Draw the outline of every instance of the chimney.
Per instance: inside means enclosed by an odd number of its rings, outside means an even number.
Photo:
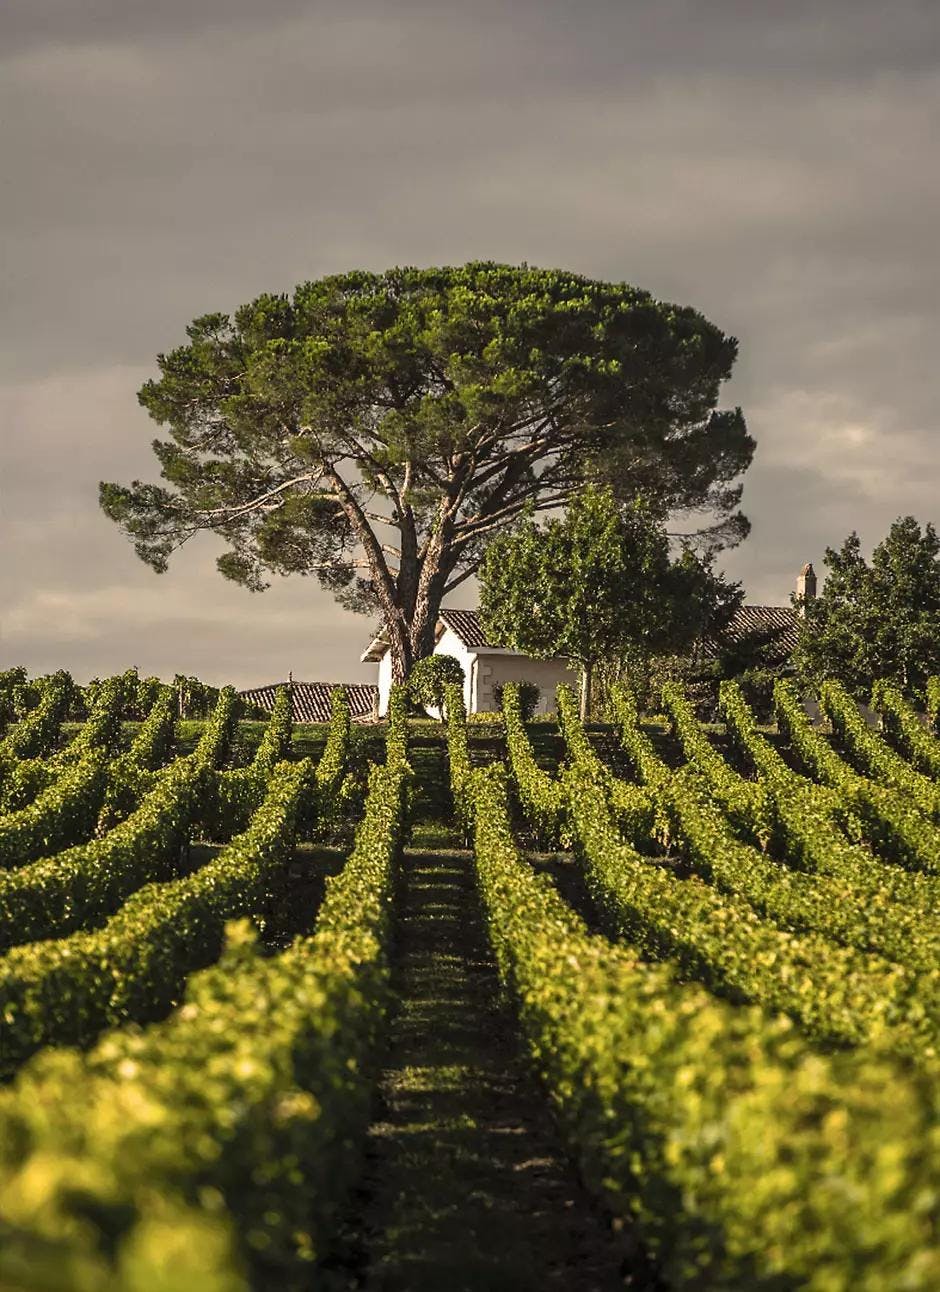
[[[804,604],[804,608],[801,608],[800,613],[805,615],[805,603],[815,599],[817,594],[817,577],[811,563],[805,563],[798,576],[796,590],[797,596]]]

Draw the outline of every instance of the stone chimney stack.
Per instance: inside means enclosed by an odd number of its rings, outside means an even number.
[[[817,594],[817,577],[811,563],[805,563],[798,576],[796,589],[797,595],[804,603],[815,599]],[[805,614],[805,609],[800,612]]]

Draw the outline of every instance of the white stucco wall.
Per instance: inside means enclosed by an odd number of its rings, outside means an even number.
[[[536,684],[541,692],[537,712],[542,714],[555,712],[555,690],[560,683],[567,683],[577,690],[579,685],[578,673],[563,660],[555,659],[541,660],[517,654],[486,650],[478,652],[468,650],[453,630],[446,626],[434,649],[434,653],[451,655],[458,660],[464,672],[464,700],[467,712],[493,712],[499,709],[493,694],[495,686],[509,682],[529,681]],[[379,714],[384,717],[387,713],[392,680],[391,654],[387,650],[378,663]],[[429,717],[440,717],[435,709],[428,709]]]
[[[464,672],[464,700],[467,711],[471,712],[471,674],[472,656],[451,628],[446,628],[434,649],[434,654],[447,654],[456,658]],[[378,665],[379,715],[383,717],[387,714],[392,678],[391,653],[386,650]],[[436,718],[440,716],[436,709],[429,709],[429,716]]]
[[[389,699],[392,682],[392,661],[390,651],[386,650],[378,664],[378,676],[377,680],[378,692],[378,712],[380,717],[386,716],[388,712]]]
[[[527,681],[535,683],[540,689],[540,697],[536,712],[543,714],[555,712],[555,690],[560,683],[567,683],[577,690],[579,683],[578,672],[561,659],[537,659],[512,653],[482,652],[477,657],[475,676],[475,692],[468,710],[472,712],[490,712],[499,709],[493,694],[495,686],[505,683]]]
[[[468,651],[460,639],[451,628],[446,626],[434,649],[434,654],[443,654],[452,656],[457,659],[464,673],[464,702],[467,712],[471,712],[472,692],[472,677],[473,653]],[[438,711],[434,710],[430,716],[439,717]]]

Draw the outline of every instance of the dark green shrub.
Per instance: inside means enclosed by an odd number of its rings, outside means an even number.
[[[418,661],[413,667],[408,682],[408,694],[412,703],[424,709],[436,709],[443,719],[443,710],[445,687],[450,683],[463,687],[465,677],[463,668],[455,657],[445,654],[435,654]]]
[[[32,695],[27,673],[24,667],[17,666],[0,672],[0,731],[10,724],[20,719],[26,712],[32,700]]]
[[[528,722],[533,719],[541,697],[541,691],[537,684],[527,681],[515,683],[518,700],[518,709],[523,722]],[[502,710],[505,684],[496,684],[493,693],[497,706]]]
[[[759,723],[770,724],[773,720],[774,684],[780,672],[771,669],[761,668],[753,668],[742,673],[736,679],[745,699],[753,711]]]

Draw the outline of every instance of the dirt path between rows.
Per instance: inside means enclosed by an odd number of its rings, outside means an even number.
[[[531,1289],[594,1292],[651,1286],[646,1276],[622,1274],[625,1248],[590,1203],[559,1145],[544,1099],[524,1065],[511,1016],[499,1001],[497,982],[467,852],[409,850],[404,854],[396,943],[395,987],[400,1006],[391,1023],[386,1065],[381,1075],[378,1120],[372,1125],[357,1215],[351,1218],[343,1284],[370,1292],[524,1292]]]

